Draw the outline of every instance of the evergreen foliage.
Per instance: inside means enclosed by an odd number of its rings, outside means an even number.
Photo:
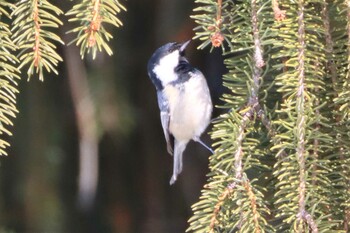
[[[11,135],[11,132],[7,129],[6,125],[12,125],[12,119],[17,112],[16,106],[17,82],[20,77],[20,70],[27,68],[28,81],[32,76],[37,75],[40,81],[44,80],[45,72],[52,72],[58,74],[57,67],[59,63],[63,61],[61,56],[57,50],[57,44],[65,45],[58,33],[58,28],[63,25],[60,17],[64,14],[60,7],[53,5],[49,0],[18,0],[15,4],[2,0],[0,3],[0,61],[1,65],[0,72],[0,135],[4,134]],[[81,24],[75,28],[71,23],[73,29],[68,32],[76,32],[76,38],[71,42],[75,42],[80,48],[82,59],[86,52],[92,51],[93,58],[95,58],[97,52],[103,49],[111,56],[112,51],[107,43],[113,36],[105,30],[104,24],[110,24],[116,27],[122,26],[121,21],[115,15],[125,8],[116,0],[84,0],[75,5],[65,14],[71,17],[70,22],[77,21]],[[2,138],[0,141],[0,155],[6,155],[5,147],[9,146],[7,141]]]
[[[236,0],[197,0],[193,18],[197,24],[195,37],[202,41],[201,49],[211,44],[214,47],[221,47],[226,57],[225,64],[229,71],[224,77],[224,84],[229,90],[222,98],[228,111],[216,120],[211,134],[216,148],[215,153],[210,158],[210,171],[207,184],[203,187],[201,199],[192,206],[194,213],[190,220],[188,231],[201,232],[348,232],[350,218],[349,205],[350,158],[349,153],[349,69],[350,59],[350,1],[302,0],[293,1],[285,0]]]
[[[188,231],[203,232],[349,232],[350,219],[350,0],[196,0],[193,18],[197,24],[195,38],[201,40],[200,49],[220,47],[226,57],[225,64],[229,72],[222,77],[228,92],[222,96],[227,112],[216,119],[211,135],[214,141],[215,153],[210,157],[208,181],[204,187],[199,201],[193,205],[193,213]],[[63,10],[46,0],[20,0],[15,4],[0,0],[0,135],[12,135],[8,128],[17,112],[16,106],[17,82],[20,78],[20,70],[27,66],[28,79],[36,74],[42,82],[46,71],[57,73],[57,65],[63,60],[57,51],[57,44],[64,44],[56,30],[63,24],[59,17],[63,15]],[[81,0],[65,14],[70,17],[69,23],[77,23],[69,32],[76,36],[71,42],[79,46],[82,59],[89,52],[94,59],[98,51],[106,51],[110,56],[113,52],[108,43],[112,37],[105,25],[120,27],[122,23],[116,15],[126,9],[116,0]],[[0,155],[6,155],[6,148],[10,145],[2,138],[0,142]]]
[[[61,10],[52,4],[45,0],[26,0],[18,2],[15,9],[12,14],[15,18],[13,22],[13,26],[12,31],[14,31],[13,38],[14,43],[17,45],[20,52],[18,56],[21,62],[19,69],[28,64],[30,65],[27,72],[28,76],[28,80],[35,72],[39,75],[39,79],[43,82],[44,76],[44,69],[49,72],[52,71],[57,74],[56,68],[59,61],[63,61],[61,57],[57,52],[56,47],[51,41],[63,43],[59,36],[47,29],[52,28],[56,28],[63,23],[55,16],[63,13]]]
[[[69,22],[73,22],[77,21],[81,24],[68,32],[77,33],[79,34],[77,36],[71,43],[75,42],[77,46],[80,46],[80,53],[82,58],[84,58],[84,54],[91,51],[93,57],[95,59],[97,51],[102,51],[103,48],[106,51],[108,55],[112,55],[113,53],[111,49],[107,43],[113,36],[108,32],[104,26],[104,24],[110,24],[116,27],[122,26],[122,22],[115,16],[122,10],[127,10],[116,0],[84,0],[73,6],[73,8],[65,14],[72,17]]]
[[[9,25],[5,21],[5,17],[10,18],[9,8],[14,6],[11,4],[6,2],[0,1],[0,67],[0,137],[1,135],[0,144],[0,155],[7,155],[5,148],[9,146],[9,144],[4,138],[4,134],[12,135],[10,131],[7,128],[8,125],[12,125],[11,117],[12,118],[16,116],[14,115],[18,112],[16,106],[16,94],[18,93],[17,86],[17,79],[19,79],[19,71],[17,68],[18,59],[13,54],[15,46],[11,39],[11,33]]]

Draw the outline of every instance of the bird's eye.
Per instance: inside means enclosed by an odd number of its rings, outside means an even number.
[[[180,44],[176,43],[172,44],[173,45],[169,48],[168,52],[171,53],[177,50],[179,50],[180,46]]]

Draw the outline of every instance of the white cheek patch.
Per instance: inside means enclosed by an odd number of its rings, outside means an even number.
[[[171,82],[176,80],[177,79],[177,75],[174,71],[175,67],[178,65],[180,56],[179,51],[177,51],[177,50],[173,52],[160,59],[159,64],[154,67],[153,71],[157,76],[160,80],[164,86]]]

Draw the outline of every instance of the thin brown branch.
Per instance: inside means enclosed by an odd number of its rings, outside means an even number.
[[[243,182],[243,186],[245,189],[249,198],[252,210],[253,215],[254,227],[254,233],[260,233],[261,231],[259,223],[259,220],[260,216],[257,210],[256,196],[255,195],[253,191],[250,183],[249,180],[247,180]]]
[[[313,149],[312,155],[313,163],[311,164],[312,176],[312,182],[311,182],[313,186],[317,185],[317,180],[316,180],[318,173],[318,166],[316,162],[319,158],[319,153],[320,153],[319,149],[319,145],[320,143],[319,139],[315,138],[313,144],[313,146],[312,151]],[[316,70],[314,71],[317,72],[321,69],[320,64],[318,58],[316,58],[315,64],[314,66]],[[318,122],[315,122],[314,130],[318,132],[320,131],[321,127],[319,120],[316,121]],[[315,110],[315,115],[316,119],[319,119],[321,115],[320,110],[318,109]],[[319,106],[320,104],[320,100],[317,98],[315,101],[315,106]],[[320,91],[318,87],[316,85],[315,90],[316,94],[317,93]]]
[[[215,205],[212,217],[211,218],[209,229],[210,229],[210,233],[214,233],[214,229],[216,224],[218,224],[218,222],[217,217],[223,204],[224,204],[224,201],[230,196],[233,191],[234,187],[227,187],[224,191],[220,196],[218,199],[218,203]]]
[[[326,1],[324,1],[322,7],[321,14],[323,21],[325,31],[326,53],[327,60],[326,69],[329,71],[332,82],[334,92],[335,96],[337,92],[334,91],[337,89],[337,75],[336,66],[334,62],[333,63],[334,57],[334,48],[333,50],[334,45],[331,32],[330,24],[329,13],[327,5],[328,5]]]
[[[311,231],[311,233],[318,233],[318,228],[317,224],[314,220],[312,216],[306,211],[302,212],[300,212],[297,217],[300,219],[304,220],[308,226]],[[300,227],[302,227],[302,221],[300,221],[299,224]],[[301,232],[304,232],[302,229]],[[300,233],[300,229],[299,227],[299,231]]]
[[[234,155],[235,160],[234,164],[235,176],[235,180],[237,180],[241,181],[243,176],[243,161],[242,163],[243,157],[243,145],[242,145],[244,137],[244,133],[246,126],[247,122],[249,121],[254,110],[251,108],[250,110],[245,113],[241,121],[238,132],[238,135],[236,139],[237,147],[236,151]],[[232,192],[236,186],[237,185],[236,181],[235,181],[230,184],[229,184],[225,190],[220,196],[217,204],[215,205],[212,217],[211,216],[210,229],[210,233],[214,232],[214,228],[217,223],[218,223],[217,216],[220,211],[222,205],[223,205],[224,201]]]
[[[344,219],[344,228],[345,232],[349,232],[349,227],[350,229],[349,225],[350,221],[350,211],[347,207],[345,210]],[[348,192],[350,192],[350,189],[348,189]]]
[[[93,47],[96,43],[96,39],[95,34],[100,30],[101,24],[101,16],[99,11],[101,2],[99,1],[101,0],[92,0],[93,6],[92,14],[92,18],[90,22],[89,26],[85,31],[88,35],[88,42],[87,46],[89,47]]]
[[[40,49],[40,25],[39,20],[40,22],[39,15],[38,0],[33,0],[33,12],[34,30],[34,39],[35,43],[33,48],[34,54],[34,66],[37,67],[39,66],[41,58]]]
[[[220,47],[223,41],[224,41],[224,37],[222,33],[221,34],[222,16],[222,0],[218,0],[217,5],[217,12],[216,16],[215,25],[208,28],[209,30],[213,30],[214,32],[211,37],[211,41],[213,46],[216,47]]]
[[[299,185],[298,189],[299,197],[299,203],[298,201],[299,210],[297,215],[298,227],[298,232],[303,233],[303,222],[305,221],[312,230],[313,233],[318,233],[317,225],[310,214],[307,213],[306,208],[306,160],[305,137],[305,132],[306,122],[307,118],[305,112],[305,51],[306,47],[305,40],[304,8],[304,0],[299,0],[298,5],[298,41],[299,45],[298,54],[298,62],[299,64],[297,69],[298,73],[298,91],[296,97],[296,109],[298,113],[297,118],[297,137],[298,145],[296,149],[297,158],[299,166]]]
[[[279,7],[279,5],[278,0],[272,0],[272,6],[274,13],[275,20],[280,21],[284,20],[286,17],[286,12],[285,10],[281,10]]]
[[[348,74],[350,71],[350,66],[349,68],[350,64],[350,0],[348,0],[346,1],[347,9],[347,31],[348,41],[347,45],[348,45],[347,49],[348,55]],[[350,74],[349,76],[349,73],[347,78],[349,78]]]
[[[302,226],[303,214],[305,211],[306,186],[305,167],[305,131],[306,119],[304,107],[305,101],[304,102],[305,88],[305,45],[305,36],[304,13],[304,0],[299,0],[298,21],[298,41],[299,45],[298,54],[298,62],[299,64],[297,69],[299,74],[298,75],[298,88],[296,104],[296,109],[298,113],[297,118],[297,137],[298,145],[296,149],[298,163],[299,165],[299,185],[298,189],[299,197],[299,202],[298,223],[298,232],[302,233],[303,229]]]
[[[258,97],[258,92],[260,87],[260,83],[261,75],[263,72],[262,68],[265,63],[263,57],[263,52],[261,44],[261,40],[259,34],[259,27],[258,22],[257,11],[256,0],[252,0],[252,23],[254,43],[254,64],[253,79],[254,81],[252,87],[252,96],[250,100],[255,106],[254,107],[255,112],[267,130],[269,135],[272,139],[275,144],[280,144],[280,139],[275,139],[276,131],[273,127],[270,120],[263,109],[261,108]],[[275,10],[276,6],[279,10],[277,0],[273,0],[272,3]],[[286,156],[285,150],[279,154],[284,157]]]
[[[235,163],[234,162],[235,172],[235,177],[237,180],[241,180],[243,175],[243,144],[244,134],[246,127],[246,126],[250,119],[253,113],[253,112],[252,108],[251,110],[245,113],[240,123],[238,130],[238,135],[236,139],[237,146],[236,151],[234,155],[234,159]]]
[[[218,25],[221,24],[222,18],[222,0],[218,0],[217,5],[217,20],[216,20]]]
[[[264,65],[263,54],[259,32],[258,17],[256,0],[252,0],[251,2],[252,8],[251,16],[252,28],[254,44],[254,57],[253,64],[254,64],[252,77],[253,79],[252,88],[252,92],[251,97],[255,99],[254,102],[258,102],[258,92],[260,85],[260,81],[262,73],[262,68]]]

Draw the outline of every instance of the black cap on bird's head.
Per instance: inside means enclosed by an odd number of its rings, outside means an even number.
[[[148,70],[148,74],[155,86],[156,86],[157,90],[161,90],[165,84],[176,79],[174,75],[174,70],[179,63],[184,60],[187,61],[185,57],[185,50],[188,45],[191,41],[191,39],[183,43],[171,42],[164,45],[160,47],[155,51],[151,57],[148,62],[147,68]]]
[[[164,45],[158,48],[153,54],[149,61],[149,66],[150,64],[151,63],[158,63],[160,59],[176,51],[178,51],[180,56],[184,56],[185,54],[185,50],[188,45],[191,41],[192,40],[189,40],[183,43],[171,42]]]

